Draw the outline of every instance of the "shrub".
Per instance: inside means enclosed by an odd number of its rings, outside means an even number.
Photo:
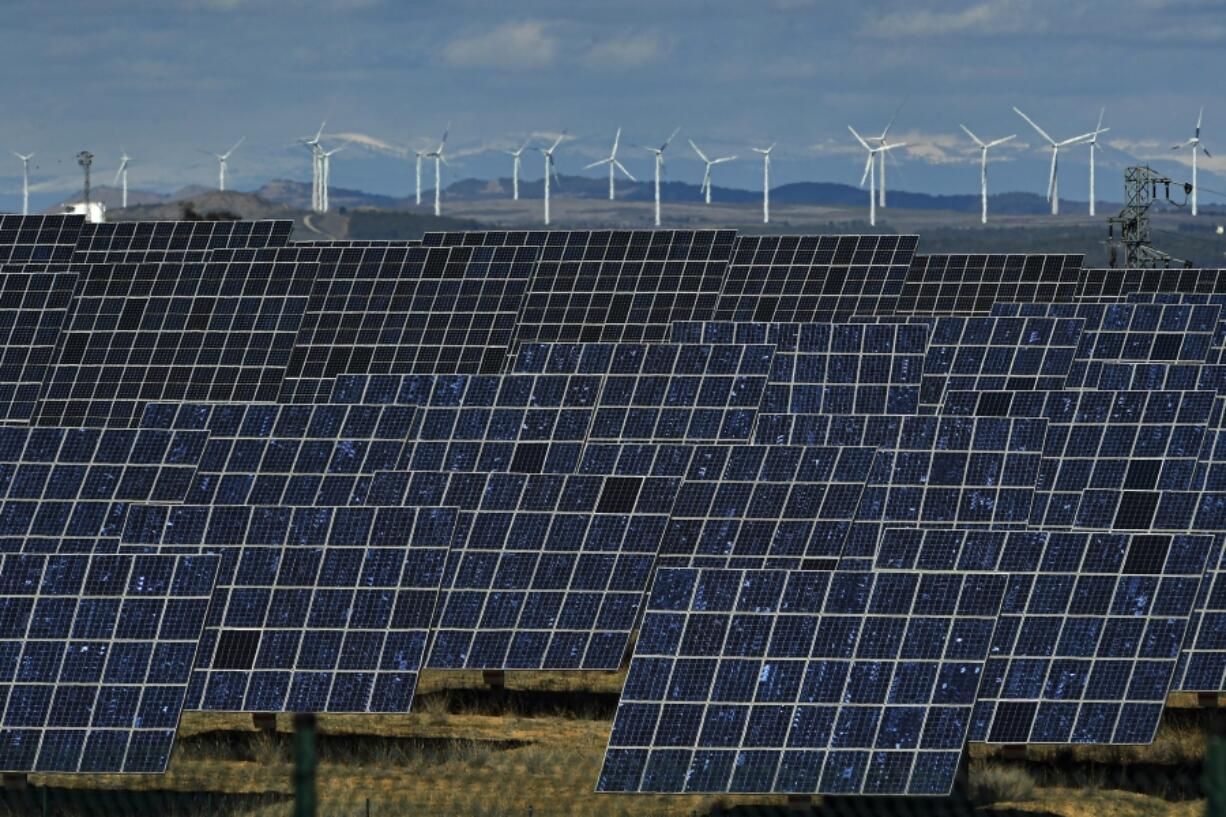
[[[985,805],[1000,802],[1015,802],[1033,799],[1035,787],[1034,779],[1023,767],[993,763],[975,763],[970,766],[968,786],[971,800],[978,805]]]

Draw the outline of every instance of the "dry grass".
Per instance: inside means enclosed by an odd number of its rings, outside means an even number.
[[[1006,802],[1012,803],[1028,801],[1033,798],[1036,786],[1034,780],[1021,765],[1007,765],[983,761],[977,761],[970,765],[968,777],[968,787],[970,799],[977,805],[985,805]]]
[[[1094,763],[1106,765],[1133,765],[1137,764],[1174,765],[1199,764],[1205,757],[1208,736],[1204,724],[1185,717],[1180,719],[1166,718],[1160,724],[1153,743],[1142,745],[1031,745],[1027,747],[1027,760],[1037,763],[1058,763],[1065,760],[1082,763]],[[1001,746],[971,743],[969,748],[971,759],[984,760],[999,757],[1002,751]]]

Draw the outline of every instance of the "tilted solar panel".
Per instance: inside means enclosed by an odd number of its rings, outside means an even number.
[[[0,264],[55,263],[65,263],[70,261],[79,235],[86,226],[84,216],[76,215],[26,215],[0,214]]]
[[[1226,269],[1114,269],[1090,268],[1083,270],[1077,296],[1078,300],[1110,296],[1122,296],[1135,292],[1176,292],[1217,293],[1226,292]]]
[[[78,276],[78,266],[57,262],[0,265],[0,422],[27,423],[35,411],[39,394],[66,318]]]
[[[1069,302],[1076,297],[1084,255],[1043,255],[997,254],[993,255],[915,255],[911,263],[895,310],[900,314],[958,315],[986,315],[996,301],[1023,302]]]
[[[725,792],[943,795],[951,791],[1005,584],[1005,575],[942,568],[938,570],[853,572],[663,568],[658,570],[615,719],[597,789],[606,792]]]

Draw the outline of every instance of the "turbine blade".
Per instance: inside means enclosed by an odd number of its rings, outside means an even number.
[[[881,135],[880,139],[883,143],[889,131],[906,101],[905,97],[904,100],[900,102],[887,124]]]
[[[596,161],[585,166],[583,169],[591,169],[598,166],[610,163],[613,159],[608,158]]]
[[[621,127],[618,127],[615,134],[615,138],[612,149],[611,156],[616,156],[620,141]]]
[[[1207,158],[1212,158],[1212,156],[1209,151],[1205,147],[1201,146],[1199,147]]]
[[[228,156],[242,144],[245,138],[246,137],[242,137],[228,150],[226,155]]]
[[[1096,127],[1095,131],[1102,132],[1102,123],[1105,112],[1105,107],[1100,108],[1100,113]]]
[[[667,147],[676,136],[679,132],[681,128],[678,125],[674,130],[661,146],[660,149],[662,151],[667,148]]]
[[[867,143],[861,136],[852,126],[848,125],[848,129],[860,144],[867,150],[871,153],[873,149]]]
[[[988,143],[984,148],[990,148],[1010,141],[1017,137],[1016,133],[1008,136],[996,139]]]
[[[864,167],[864,171],[861,179],[859,183],[859,187],[863,188],[866,181],[867,181],[875,156],[874,152],[870,152]]]
[[[1199,137],[1200,133],[1203,115],[1203,106],[1201,106],[1198,115],[1196,126],[1196,136]]]
[[[621,161],[613,160],[614,165],[628,178],[632,181],[637,181],[637,179],[619,162]]]
[[[963,124],[958,125],[975,143],[977,145],[981,147],[986,147],[985,143],[984,143],[968,128]]]
[[[692,148],[702,161],[707,162],[709,161],[706,155],[697,146],[692,139],[686,139]]]
[[[1051,137],[1021,110],[1014,106],[1013,110],[1020,116],[1047,141],[1052,144],[1056,144],[1055,140]]]

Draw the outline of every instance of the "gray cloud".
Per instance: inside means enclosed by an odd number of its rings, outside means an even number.
[[[521,70],[536,69],[550,66],[554,62],[558,49],[558,41],[544,22],[536,20],[507,22],[488,30],[454,39],[443,48],[444,61],[453,66],[464,68],[487,68]]]

